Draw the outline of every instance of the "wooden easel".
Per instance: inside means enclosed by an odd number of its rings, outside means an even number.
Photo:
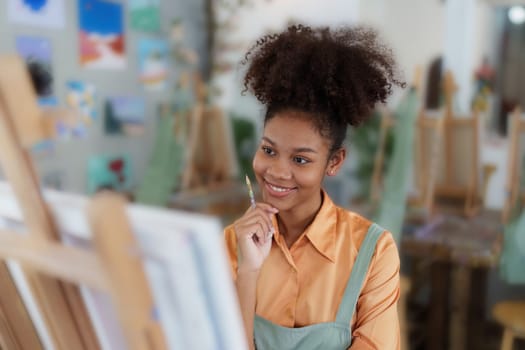
[[[426,112],[422,111],[418,117],[415,147],[416,166],[418,170],[416,172],[416,179],[417,195],[409,198],[409,203],[412,208],[421,208],[428,218],[434,213],[435,195],[438,162],[441,156],[441,146],[443,138],[444,128],[444,118],[440,116],[432,115]]]
[[[522,118],[522,111],[520,107],[517,107],[511,114],[509,122],[509,150],[507,164],[507,176],[505,186],[505,200],[502,215],[503,222],[506,223],[510,218],[511,213],[514,207],[521,198],[522,194],[520,194],[520,180],[522,173],[523,161],[523,157],[520,157],[520,137],[525,131],[525,119]]]
[[[231,177],[232,165],[232,159],[226,137],[227,133],[224,114],[219,107],[208,105],[208,89],[199,74],[194,74],[194,93],[196,101],[191,113],[190,120],[190,132],[187,152],[185,157],[187,165],[182,177],[182,184],[181,188],[185,190],[197,187],[213,187],[228,181]]]
[[[457,117],[453,112],[453,97],[457,89],[452,73],[448,70],[443,77],[443,88],[445,100],[445,109],[435,112],[435,116],[431,117],[427,111],[422,111],[418,124],[417,146],[416,148],[419,171],[416,178],[417,186],[421,195],[423,205],[429,213],[433,213],[435,203],[437,198],[459,200],[463,201],[463,214],[467,216],[474,216],[479,210],[483,201],[490,176],[494,170],[490,165],[485,166],[481,170],[479,150],[480,145],[479,134],[480,120],[478,110],[473,110],[471,116]],[[425,145],[429,131],[436,135],[435,141],[431,147]]]
[[[453,110],[453,98],[457,88],[452,72],[446,71],[443,81],[443,88],[445,100],[444,142],[443,159],[443,177],[439,179],[436,189],[436,195],[443,197],[454,198],[458,198],[464,200],[464,211],[465,215],[470,216],[475,215],[479,210],[482,203],[482,195],[480,189],[480,183],[479,128],[480,122],[479,115],[479,111],[473,110],[470,116],[462,117],[457,117]],[[463,170],[468,172],[466,179],[462,180],[458,178],[458,173],[455,169],[460,169],[459,174]],[[466,155],[457,155],[466,146],[470,148]],[[465,170],[460,167],[464,162],[469,162]]]
[[[83,285],[106,291],[113,297],[130,349],[165,349],[166,345],[159,326],[151,318],[152,300],[144,273],[137,259],[128,254],[132,236],[124,211],[124,199],[110,195],[102,195],[90,209],[90,219],[95,237],[96,253],[62,245],[60,235],[41,193],[27,148],[39,140],[49,137],[49,123],[41,118],[41,113],[36,104],[36,98],[23,62],[15,56],[0,56],[0,163],[17,199],[27,231],[24,235],[8,230],[0,230],[0,344],[8,349],[44,349],[7,267],[4,260],[12,259],[22,264],[24,274],[28,281],[30,291],[37,304],[55,349],[98,349],[100,346],[77,285]]]
[[[377,203],[380,198],[383,179],[383,173],[385,154],[386,141],[388,132],[392,129],[395,124],[395,120],[392,115],[392,111],[383,106],[378,110],[380,111],[381,119],[378,144],[374,158],[374,164],[371,183],[370,194],[370,199],[373,204]],[[419,95],[421,89],[421,85],[422,71],[420,66],[416,66],[410,87],[414,88]]]
[[[38,181],[31,165],[29,153],[25,149],[39,140],[47,137],[49,129],[43,124],[24,64],[17,57],[1,57],[0,64],[0,160],[6,176],[16,193],[25,216],[28,228],[35,239],[45,241],[55,241],[59,239],[56,229],[39,192]],[[77,288],[36,272],[31,268],[24,269],[33,293],[49,327],[54,342],[59,349],[82,349],[97,348],[98,344]],[[14,286],[6,279],[2,281],[9,290]],[[19,330],[14,329],[12,334],[20,334]],[[18,327],[14,322],[8,323]],[[9,311],[3,313],[9,316]]]
[[[415,172],[416,176],[415,180],[417,191],[417,195],[409,197],[408,201],[411,208],[422,209],[429,217],[434,209],[436,178],[436,174],[443,140],[444,126],[444,118],[425,112],[422,106],[417,121],[415,139],[415,165],[417,168]],[[395,125],[395,121],[390,111],[386,109],[381,109],[381,117],[380,132],[377,151],[375,155],[371,186],[371,199],[372,203],[377,203],[380,199],[381,194],[382,172],[383,168],[387,133]],[[421,92],[421,82],[422,72],[421,67],[417,66],[415,70],[413,80],[411,85],[417,92]]]

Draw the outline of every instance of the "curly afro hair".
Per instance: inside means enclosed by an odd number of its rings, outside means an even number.
[[[380,102],[385,103],[387,98],[392,92],[393,85],[406,86],[397,77],[397,70],[391,50],[379,42],[375,31],[361,27],[345,27],[333,30],[326,27],[312,28],[301,25],[293,25],[280,34],[267,35],[258,40],[246,55],[243,64],[249,64],[244,80],[244,92],[250,90],[258,100],[266,106],[265,123],[279,112],[286,110],[294,110],[304,112],[311,117],[321,135],[330,139],[332,143],[331,152],[340,148],[345,138],[348,125],[357,126],[370,115],[376,103]]]

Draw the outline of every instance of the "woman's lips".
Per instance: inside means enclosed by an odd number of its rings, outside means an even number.
[[[296,191],[296,187],[285,187],[269,183],[270,182],[264,181],[265,187],[268,193],[272,196],[281,198],[286,196],[290,194],[291,193]]]

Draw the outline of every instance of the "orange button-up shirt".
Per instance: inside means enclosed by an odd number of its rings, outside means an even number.
[[[256,314],[268,320],[285,327],[300,327],[317,323],[334,321],[353,266],[358,254],[360,246],[366,234],[371,222],[357,214],[336,206],[324,192],[324,199],[320,210],[311,224],[293,245],[288,249],[283,236],[279,234],[278,225],[274,224],[276,230],[269,255],[261,267],[257,283],[256,306]],[[366,276],[351,323],[352,335],[352,349],[400,349],[400,339],[397,309],[397,301],[399,297],[399,274],[400,262],[397,248],[391,234],[386,232],[379,239]],[[225,238],[234,277],[237,270],[237,243],[233,225],[225,228]]]

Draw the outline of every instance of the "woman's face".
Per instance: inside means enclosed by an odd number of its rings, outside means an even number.
[[[325,174],[335,175],[344,160],[344,150],[340,150],[329,159],[330,141],[321,135],[315,128],[310,119],[300,112],[292,111],[279,112],[272,118],[266,122],[261,143],[253,160],[253,166],[256,177],[261,190],[263,201],[275,207],[281,211],[294,210],[302,208],[308,209],[313,202],[319,202],[321,186]]]

